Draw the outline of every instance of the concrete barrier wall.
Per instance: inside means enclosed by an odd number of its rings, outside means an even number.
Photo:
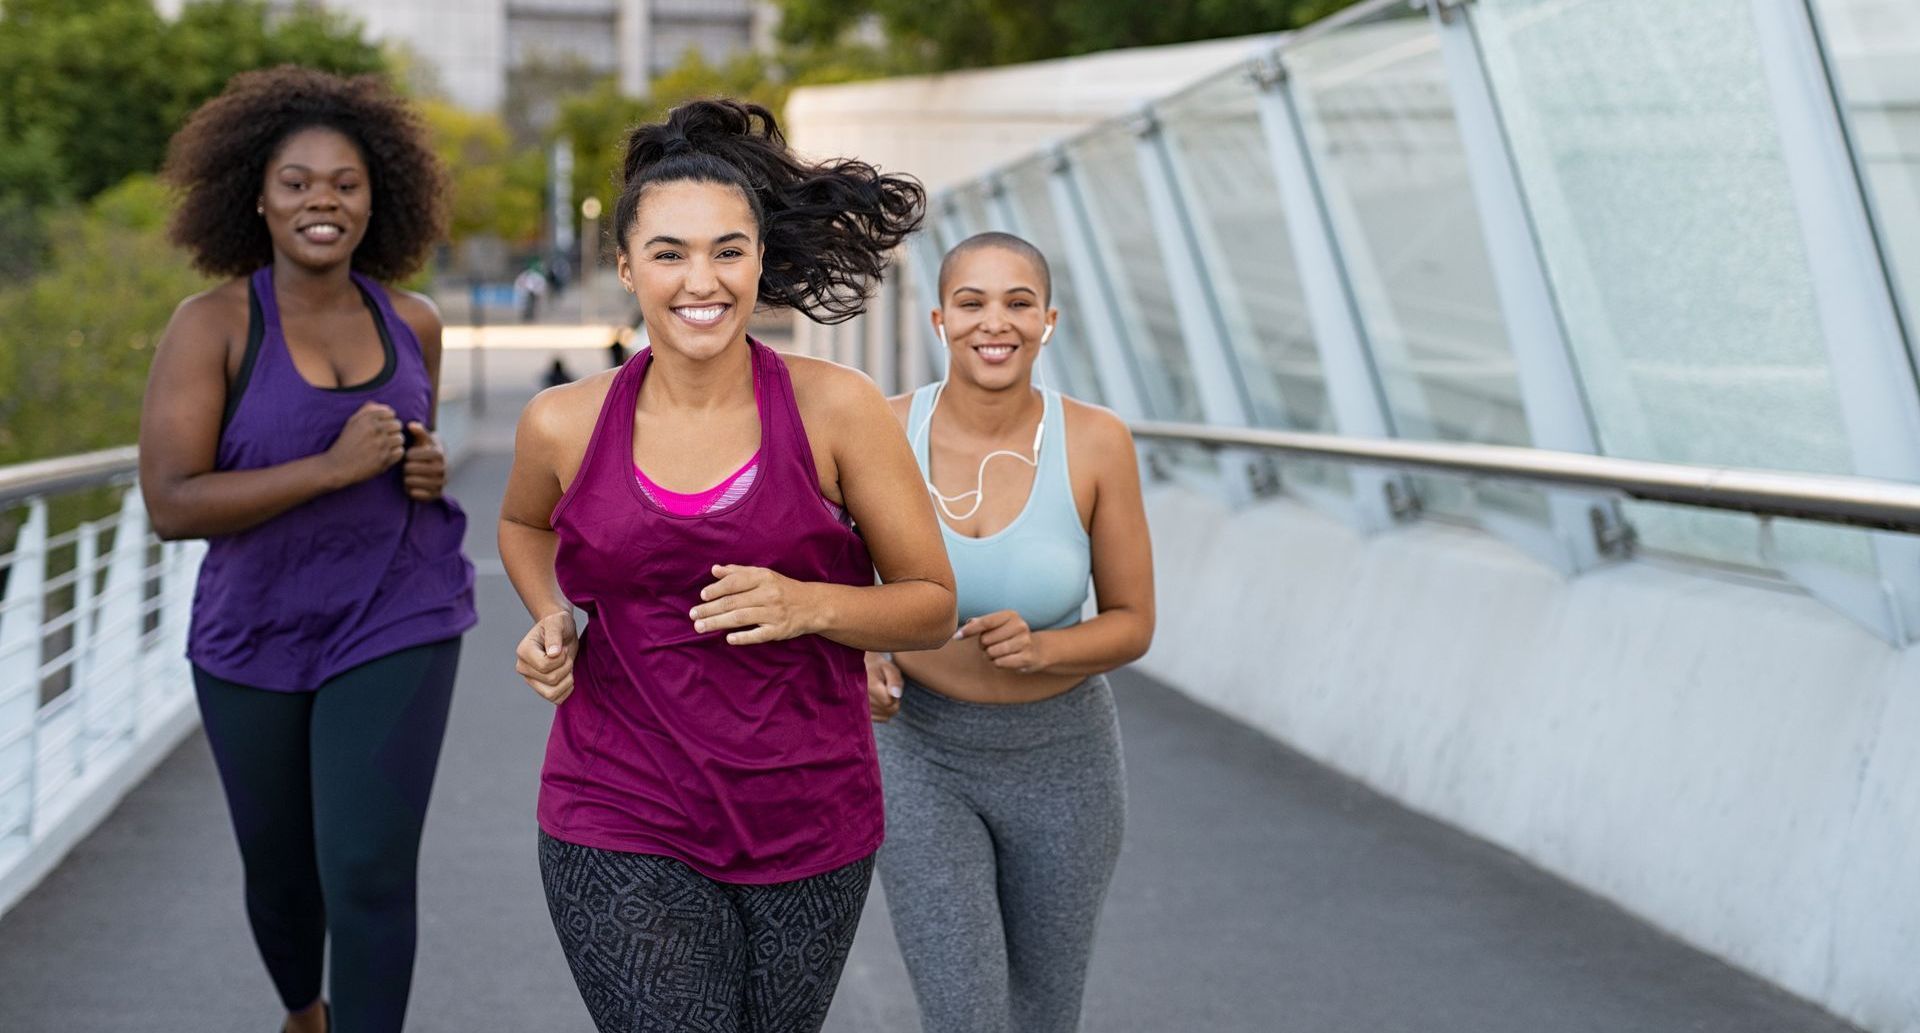
[[[1368,538],[1295,501],[1271,500],[1238,510],[1190,488],[1157,486],[1150,493],[1160,616],[1155,644],[1141,665],[1155,676],[1422,811],[1509,849],[1713,953],[1873,1029],[1920,1032],[1920,648],[1897,651],[1797,592],[1638,561],[1568,580],[1485,534],[1427,522]]]

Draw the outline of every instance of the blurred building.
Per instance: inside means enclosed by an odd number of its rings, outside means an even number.
[[[567,84],[616,75],[624,92],[642,94],[648,81],[678,63],[690,48],[715,64],[763,43],[770,31],[774,8],[761,0],[268,0],[273,9],[313,2],[361,20],[371,38],[400,44],[431,68],[431,77],[454,103],[475,110],[505,113],[519,87],[557,81]],[[191,0],[157,0],[158,9],[171,16]],[[535,122],[545,122],[536,99],[526,116]]]

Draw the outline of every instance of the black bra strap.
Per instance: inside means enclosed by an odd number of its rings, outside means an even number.
[[[221,425],[222,433],[235,414],[249,382],[264,339],[265,322],[259,299],[251,278],[249,278],[248,290],[249,316],[246,347],[239,370],[228,387]]]

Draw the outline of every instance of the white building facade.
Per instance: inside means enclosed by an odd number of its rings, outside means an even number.
[[[677,64],[689,49],[698,50],[709,62],[720,63],[766,38],[772,7],[756,0],[323,0],[321,5],[360,21],[371,39],[400,44],[431,68],[433,78],[452,102],[475,111],[500,112],[507,103],[511,82],[517,74],[534,68],[575,67],[596,76],[614,75],[628,94],[641,95],[651,79]],[[156,0],[161,13],[174,17],[189,0]],[[270,6],[285,9],[310,0],[270,0]]]

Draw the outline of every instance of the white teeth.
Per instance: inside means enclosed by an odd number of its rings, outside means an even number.
[[[715,306],[702,307],[683,307],[675,310],[688,320],[698,322],[707,322],[718,318],[724,310],[724,306]]]
[[[1003,358],[1009,355],[1015,350],[1012,346],[995,345],[993,346],[982,346],[977,349],[982,356],[993,358]]]

